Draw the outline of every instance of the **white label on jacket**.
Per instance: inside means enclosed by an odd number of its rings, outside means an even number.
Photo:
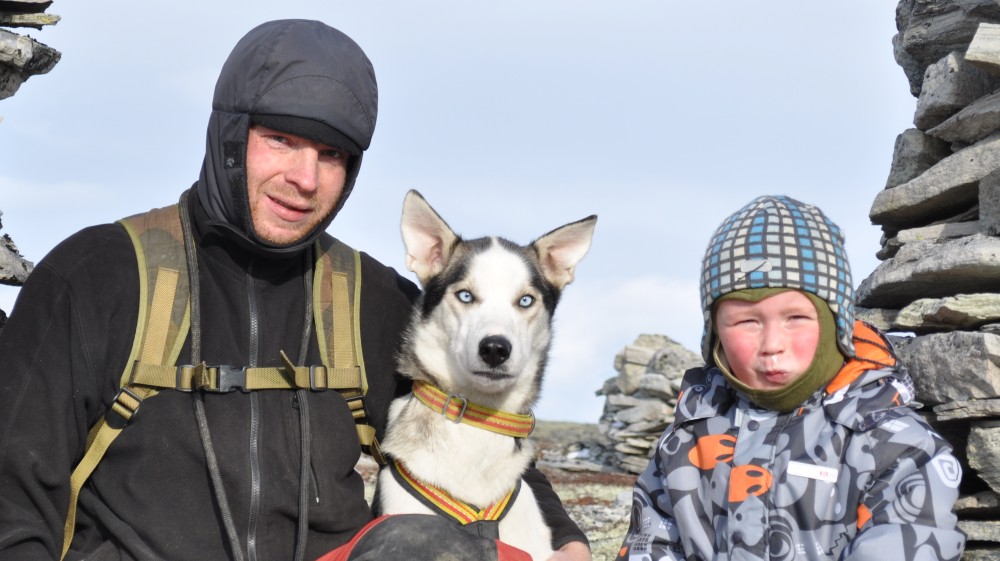
[[[831,483],[836,483],[839,471],[837,468],[814,465],[800,462],[793,461],[788,464],[788,474],[798,476],[814,479]]]

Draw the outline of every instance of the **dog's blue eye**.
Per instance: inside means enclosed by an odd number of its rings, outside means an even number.
[[[472,293],[467,290],[461,290],[456,293],[457,298],[464,303],[472,303],[474,299]]]
[[[531,306],[534,302],[534,297],[530,295],[523,295],[519,301],[519,307],[526,308]]]

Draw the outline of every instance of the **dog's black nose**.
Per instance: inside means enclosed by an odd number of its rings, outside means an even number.
[[[485,363],[492,367],[496,367],[503,363],[510,357],[511,351],[511,343],[505,338],[501,336],[489,336],[481,340],[479,347],[479,355]]]

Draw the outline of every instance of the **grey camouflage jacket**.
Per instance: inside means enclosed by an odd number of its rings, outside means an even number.
[[[848,362],[832,382],[795,411],[784,414],[757,408],[728,385],[718,368],[697,368],[687,371],[673,422],[660,438],[656,455],[635,485],[630,527],[617,559],[630,561],[689,560],[959,560],[966,542],[952,511],[962,473],[949,445],[912,410],[913,384],[903,365],[897,364],[887,341],[872,328],[859,322],[854,329],[858,358]]]

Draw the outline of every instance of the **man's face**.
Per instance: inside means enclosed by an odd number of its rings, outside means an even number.
[[[815,355],[821,332],[817,310],[810,299],[800,292],[792,290],[773,295],[757,302],[726,300],[719,302],[715,314],[718,336],[733,375],[749,387],[762,390],[774,390],[784,386],[801,376],[810,366]]]
[[[298,136],[255,125],[250,128],[247,149],[247,180],[248,198],[253,226],[258,236],[263,240],[278,246],[293,244],[310,232],[332,212],[343,191],[346,179],[348,156],[341,150]]]

